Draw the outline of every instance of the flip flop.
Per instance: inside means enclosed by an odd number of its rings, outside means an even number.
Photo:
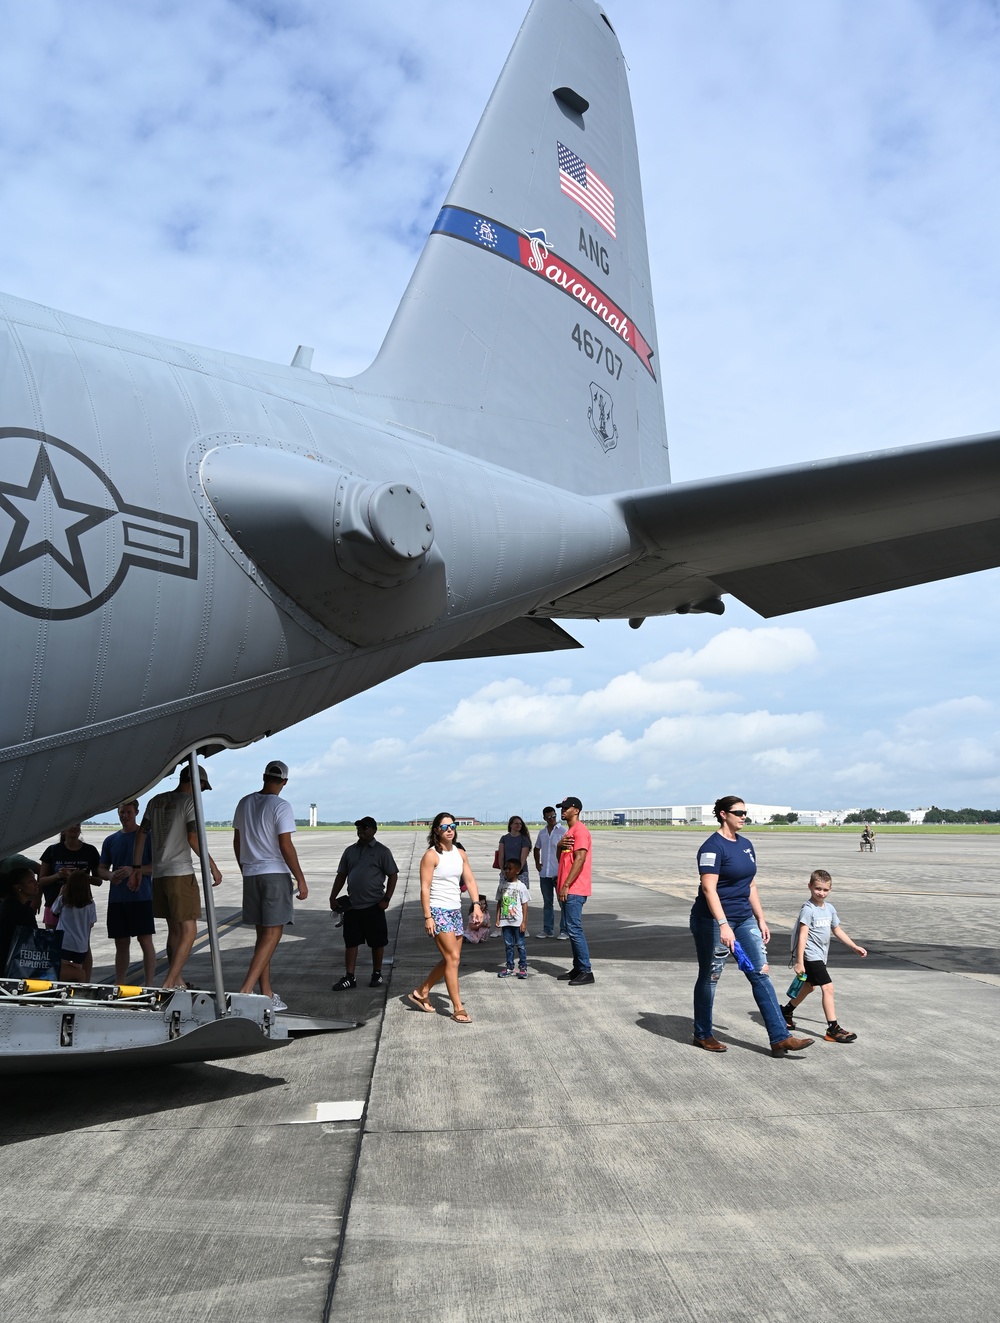
[[[465,1010],[463,1010],[452,1013],[450,1017],[457,1023],[471,1023],[471,1018]]]
[[[407,999],[421,1011],[433,1013],[433,1008],[430,1003],[428,998],[422,998],[417,994],[416,989],[407,995]]]

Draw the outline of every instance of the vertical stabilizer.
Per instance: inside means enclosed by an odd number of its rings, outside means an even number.
[[[443,444],[584,493],[623,490],[670,481],[637,152],[623,56],[609,21],[594,0],[534,0],[376,361],[352,383],[362,410],[432,435]]]

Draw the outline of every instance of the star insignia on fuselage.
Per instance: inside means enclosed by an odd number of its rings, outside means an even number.
[[[68,574],[75,584],[89,597],[91,588],[80,540],[83,534],[114,517],[115,509],[72,500],[66,496],[51,464],[44,445],[40,445],[33,471],[25,487],[0,481],[0,507],[13,519],[13,526],[0,562],[0,577],[33,560],[47,555]]]

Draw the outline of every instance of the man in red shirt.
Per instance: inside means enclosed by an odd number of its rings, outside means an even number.
[[[588,948],[582,925],[582,909],[592,891],[591,833],[579,818],[583,805],[579,798],[570,796],[557,805],[568,828],[557,845],[558,857],[557,895],[562,906],[573,953],[573,968],[557,977],[573,986],[589,985],[595,982],[591,966]]]

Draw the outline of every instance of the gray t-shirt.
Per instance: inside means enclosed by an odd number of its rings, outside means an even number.
[[[386,877],[398,874],[398,868],[390,851],[380,842],[376,840],[369,843],[356,842],[345,850],[337,870],[338,874],[346,874],[348,894],[352,907],[361,909],[375,906],[384,900]]]
[[[151,834],[153,854],[153,876],[157,878],[188,875],[194,872],[193,856],[188,840],[188,833],[196,827],[193,796],[179,789],[157,795],[148,803],[140,825],[142,829]]]
[[[795,952],[798,939],[799,925],[804,924],[808,927],[803,959],[827,962],[832,930],[840,925],[839,917],[833,905],[828,901],[821,907],[808,900],[801,908],[792,936],[792,952]]]

